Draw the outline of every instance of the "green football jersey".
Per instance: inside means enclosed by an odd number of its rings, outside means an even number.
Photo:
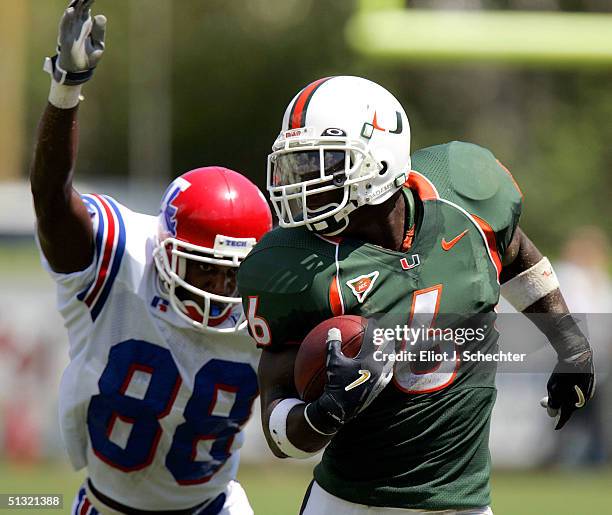
[[[258,345],[274,351],[289,345],[298,345],[313,327],[334,315],[349,314],[380,318],[382,327],[414,323],[418,317],[424,325],[442,328],[465,322],[466,316],[480,314],[480,338],[465,346],[486,353],[496,352],[498,335],[493,326],[495,307],[499,298],[499,276],[502,258],[517,225],[521,209],[521,194],[509,173],[487,149],[468,143],[454,142],[419,150],[412,155],[412,171],[403,192],[409,205],[419,214],[411,246],[407,252],[397,252],[345,237],[325,238],[302,228],[276,229],[267,234],[243,262],[239,270],[238,285],[248,316],[251,332]],[[393,380],[368,408],[346,424],[332,439],[314,473],[318,484],[333,495],[359,504],[430,510],[463,509],[490,504],[488,434],[490,417],[495,398],[495,364],[484,366],[462,360],[460,352],[428,369],[421,364],[396,362]],[[440,342],[433,350],[459,350],[455,341]]]

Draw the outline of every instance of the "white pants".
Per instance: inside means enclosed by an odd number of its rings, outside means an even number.
[[[227,496],[222,510],[218,515],[255,515],[249,503],[246,493],[241,485],[236,481],[230,481],[227,486],[225,491]]]
[[[315,482],[313,482],[310,492],[299,515],[399,515],[403,514],[410,515],[494,515],[490,507],[485,507],[466,510],[424,511],[399,508],[368,506],[349,502],[334,496],[324,490]]]
[[[240,484],[236,481],[230,481],[226,487],[224,492],[226,496],[225,502],[221,510],[214,515],[253,515],[253,511],[249,503],[246,493]],[[94,497],[85,482],[78,491],[73,503],[71,511],[71,515],[116,515],[121,513],[107,507],[98,499]],[[201,513],[206,513],[206,507],[195,511],[194,515]]]

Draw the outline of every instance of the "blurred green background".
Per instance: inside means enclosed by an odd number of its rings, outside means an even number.
[[[84,89],[87,100],[82,106],[79,178],[131,178],[162,182],[191,168],[219,162],[246,173],[262,187],[265,180],[265,158],[280,126],[283,111],[294,93],[317,77],[342,74],[364,75],[390,89],[405,106],[412,128],[414,149],[456,139],[474,142],[491,149],[515,176],[526,196],[522,226],[546,252],[556,254],[565,234],[578,225],[595,224],[612,233],[612,144],[612,72],[609,67],[565,69],[464,63],[390,63],[357,55],[347,44],[343,30],[360,3],[352,0],[180,0],[131,0],[124,2],[98,0],[94,7],[109,17],[107,51],[94,80]],[[11,25],[0,50],[10,62],[17,61],[12,46],[20,41],[22,57],[14,74],[4,73],[1,80],[12,85],[14,122],[1,124],[0,135],[5,142],[16,138],[15,127],[19,128],[20,142],[9,147],[19,155],[16,166],[0,167],[0,177],[25,177],[36,123],[46,98],[49,78],[41,72],[42,57],[53,52],[57,21],[66,0],[2,2],[2,24]],[[460,0],[452,1],[408,1],[404,4],[421,8],[516,9],[612,12],[612,3],[607,0]]]
[[[164,183],[190,168],[217,163],[244,172],[263,189],[267,154],[279,130],[283,111],[295,92],[322,76],[349,74],[364,76],[382,84],[400,99],[410,118],[414,149],[458,139],[488,147],[512,172],[526,197],[521,225],[547,256],[586,261],[591,244],[597,248],[598,285],[609,280],[610,259],[608,241],[612,236],[612,67],[604,66],[533,65],[436,61],[382,60],[357,53],[347,42],[345,29],[362,2],[347,0],[98,0],[93,9],[108,16],[107,50],[93,81],[84,88],[86,100],[81,107],[81,142],[76,178],[96,190],[108,192],[132,207],[154,214]],[[32,237],[33,220],[26,178],[37,121],[46,101],[49,79],[41,70],[43,57],[54,52],[57,23],[67,0],[0,1],[0,57],[4,65],[0,84],[0,332],[0,492],[62,492],[68,505],[83,476],[70,471],[59,440],[56,418],[57,382],[67,354],[65,335],[54,309],[51,283],[40,268]],[[557,459],[554,452],[512,470],[495,470],[493,478],[493,508],[497,514],[577,514],[612,513],[612,473],[609,468],[609,434],[596,434],[595,453]],[[264,458],[262,462],[247,457],[239,475],[258,514],[270,515],[296,513],[310,478],[310,468]],[[413,0],[404,2],[405,8],[556,12],[612,13],[611,0]],[[605,414],[587,418],[563,441],[546,426],[544,431],[519,435],[533,447],[574,447],[585,428],[604,427],[611,417],[604,380],[600,389]],[[11,310],[16,304],[26,311],[25,319],[40,322],[45,353],[29,342],[40,337],[22,333]],[[32,393],[24,394],[22,365],[30,358],[46,371],[25,371],[33,377]],[[568,236],[586,226],[592,227],[577,249],[567,250]],[[533,421],[510,412],[505,416],[527,426]],[[25,293],[22,301],[14,302],[15,293]],[[497,447],[512,446],[503,440]]]

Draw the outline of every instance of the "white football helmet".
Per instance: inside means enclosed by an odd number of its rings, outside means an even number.
[[[347,76],[320,79],[310,84],[294,97],[285,111],[281,131],[268,157],[267,176],[267,188],[281,227],[295,227],[305,225],[313,231],[328,235],[340,234],[348,225],[350,213],[360,206],[381,204],[392,196],[406,181],[411,168],[410,153],[410,129],[407,115],[398,100],[380,85],[363,78]]]

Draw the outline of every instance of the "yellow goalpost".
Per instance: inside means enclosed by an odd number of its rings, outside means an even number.
[[[612,65],[612,14],[520,11],[431,10],[405,9],[403,0],[361,0],[359,9],[346,27],[346,36],[350,46],[360,54],[380,60],[424,62],[489,62],[528,65],[576,68],[580,66],[605,67]]]

